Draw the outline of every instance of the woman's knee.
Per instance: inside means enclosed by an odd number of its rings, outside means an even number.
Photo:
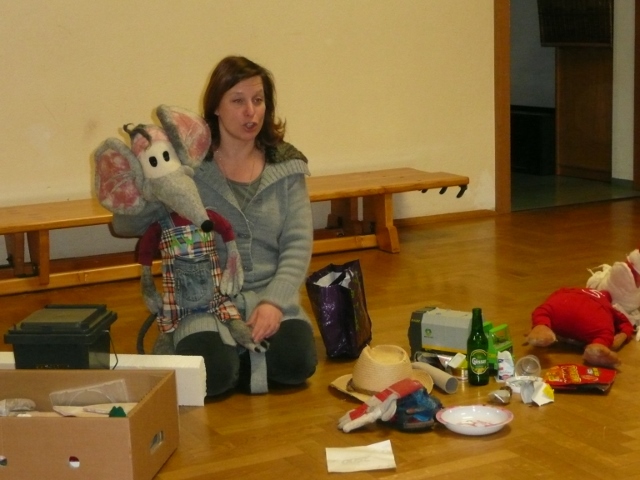
[[[317,364],[317,356],[313,331],[310,325],[302,320],[292,319],[282,323],[277,333],[269,339],[270,345],[266,353],[269,379],[282,384],[295,385],[303,383],[314,374]]]
[[[235,388],[238,383],[240,364],[237,351],[234,347],[224,344],[218,332],[202,331],[187,336],[178,342],[175,348],[176,355],[200,356],[204,358],[206,373],[207,396],[219,395]]]

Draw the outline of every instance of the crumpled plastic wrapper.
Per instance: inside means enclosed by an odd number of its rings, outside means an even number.
[[[533,403],[539,406],[554,402],[554,391],[550,385],[543,381],[535,381],[534,384],[534,391],[531,399]]]
[[[506,382],[510,385],[514,392],[519,393],[523,403],[528,404],[534,404],[541,406],[554,401],[554,393],[552,387],[538,377],[524,376],[520,377],[513,377]]]
[[[520,394],[523,386],[527,384],[532,383],[539,380],[542,381],[542,378],[538,377],[530,376],[516,376],[509,378],[505,383],[512,389],[513,393]]]
[[[35,403],[33,400],[22,398],[11,398],[7,399],[0,400],[0,417],[15,416],[21,413],[35,410]]]
[[[504,386],[497,390],[493,391],[489,393],[489,400],[493,403],[501,404],[502,405],[509,404],[511,400],[512,393],[512,389],[508,386]]]
[[[496,381],[500,382],[504,382],[515,375],[515,367],[514,360],[512,354],[508,351],[500,351],[497,355],[498,369],[496,377]]]

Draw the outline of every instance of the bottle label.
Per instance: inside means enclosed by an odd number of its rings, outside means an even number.
[[[483,374],[487,372],[489,366],[488,361],[488,354],[486,350],[480,349],[476,349],[471,352],[469,356],[469,367],[473,374],[479,375]]]

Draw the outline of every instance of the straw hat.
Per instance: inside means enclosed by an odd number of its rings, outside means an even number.
[[[434,381],[429,374],[423,370],[413,368],[408,355],[402,348],[394,345],[380,345],[375,347],[366,346],[362,351],[354,366],[352,374],[341,376],[332,382],[331,386],[364,402],[377,393],[397,382],[406,378],[411,378],[420,382],[429,394],[433,388]]]

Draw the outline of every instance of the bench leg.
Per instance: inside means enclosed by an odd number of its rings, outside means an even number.
[[[27,238],[29,251],[35,274],[39,277],[39,282],[41,285],[45,285],[49,283],[50,270],[50,250],[49,231],[47,230],[27,232]]]
[[[4,234],[7,256],[8,265],[13,269],[13,276],[18,277],[25,276],[27,272],[24,261],[25,246],[24,235],[23,233]]]
[[[392,194],[375,195],[363,197],[363,221],[365,224],[371,224],[375,225],[375,233],[377,240],[378,246],[381,250],[392,253],[398,253],[400,250],[400,244],[397,229],[393,223],[393,205]]]
[[[346,198],[344,199],[331,200],[331,211],[328,217],[327,224],[327,229],[342,229],[345,235],[363,235],[363,222],[359,221],[358,208],[358,198]]]

